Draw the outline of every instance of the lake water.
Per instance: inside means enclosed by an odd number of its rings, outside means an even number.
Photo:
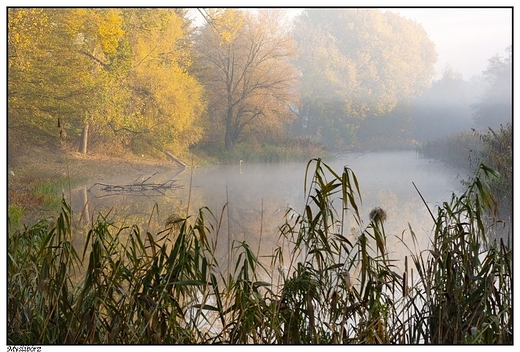
[[[229,255],[229,246],[234,240],[245,241],[261,256],[269,256],[278,242],[279,227],[283,224],[287,207],[301,213],[305,204],[304,193],[304,180],[307,163],[300,162],[259,164],[241,163],[236,164],[188,169],[179,175],[168,173],[157,175],[128,175],[129,183],[148,178],[147,182],[160,183],[174,180],[172,189],[156,191],[122,193],[101,191],[98,186],[86,185],[73,191],[72,200],[74,212],[78,214],[84,213],[87,219],[93,214],[110,212],[110,216],[127,225],[138,224],[152,233],[159,230],[169,216],[196,215],[199,208],[206,206],[212,211],[216,219],[223,219],[218,234],[220,256],[224,258]],[[439,162],[422,158],[412,151],[361,153],[346,153],[327,164],[340,174],[345,166],[353,170],[358,179],[362,198],[360,209],[364,223],[368,224],[368,214],[375,207],[382,207],[387,213],[385,228],[390,249],[397,257],[406,255],[398,238],[410,244],[408,224],[412,227],[423,250],[427,246],[433,223],[427,209],[412,183],[416,185],[430,208],[436,214],[435,207],[450,199],[452,192],[458,193],[461,188],[461,171],[450,168]],[[219,221],[212,221],[217,229]]]

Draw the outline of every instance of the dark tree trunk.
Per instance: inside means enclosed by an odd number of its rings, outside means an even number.
[[[231,129],[226,129],[225,140],[225,147],[227,151],[231,151],[234,150],[236,143],[236,142],[233,137],[233,133],[232,133]]]

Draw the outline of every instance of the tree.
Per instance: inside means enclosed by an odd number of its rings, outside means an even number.
[[[393,110],[400,101],[409,99],[423,90],[429,83],[433,74],[436,55],[434,46],[421,26],[396,14],[377,10],[335,9],[305,10],[296,20],[293,33],[298,45],[300,55],[296,63],[301,73],[301,105],[298,112],[301,119],[306,120],[307,134],[321,137],[322,141],[340,147],[353,142],[360,121],[367,116],[380,116]]]
[[[62,131],[68,130],[69,139],[81,138],[80,151],[85,152],[92,143],[100,148],[118,150],[120,144],[141,152],[146,149],[182,151],[201,138],[201,129],[197,121],[204,111],[201,85],[187,72],[191,62],[191,48],[188,44],[188,23],[181,9],[99,9],[89,8],[67,9],[8,9],[8,50],[9,60],[8,83],[8,125],[10,131],[19,131],[18,137],[25,136],[30,139],[36,136],[43,138],[45,143],[58,135],[58,120]]]
[[[110,87],[106,85],[107,73],[116,70],[118,44],[122,34],[120,17],[117,9],[104,10],[86,9],[9,9],[9,21],[8,50],[9,54],[8,87],[9,96],[8,113],[8,124],[11,129],[18,131],[33,143],[38,140],[47,144],[58,136],[58,124],[62,137],[68,129],[68,137],[77,136],[82,130],[85,137],[80,147],[86,152],[86,139],[88,122],[93,120],[93,116],[105,103],[103,97],[109,94]]]
[[[45,9],[13,9],[8,11],[8,62],[8,126],[10,131],[15,131],[26,140],[30,139],[44,143],[58,139],[58,122],[72,129],[71,125],[78,116],[83,116],[83,112],[95,101],[96,90],[94,77],[91,73],[91,60],[73,48],[76,39],[66,26],[71,22],[71,10]]]
[[[211,133],[223,136],[226,150],[233,150],[240,141],[265,133],[272,133],[283,128],[284,123],[290,120],[292,115],[288,107],[295,98],[293,86],[297,77],[290,61],[295,55],[293,42],[287,31],[280,27],[282,16],[280,11],[259,11],[255,13],[231,9],[207,11],[206,16],[207,24],[201,29],[197,39],[197,47],[201,62],[200,78],[205,84],[208,103],[208,128]]]
[[[88,150],[89,135],[93,129],[95,135],[103,135],[103,131],[106,127],[103,118],[111,113],[107,110],[113,110],[116,105],[106,97],[119,97],[121,91],[118,80],[126,74],[129,61],[129,50],[124,45],[123,15],[120,9],[73,9],[66,12],[68,18],[63,25],[74,39],[73,46],[69,49],[73,53],[79,53],[84,60],[88,60],[87,65],[82,68],[89,70],[83,73],[85,77],[89,77],[93,82],[95,89],[88,100],[88,105],[79,112],[76,124],[81,130],[79,148],[79,152],[86,154]]]
[[[205,108],[202,86],[188,71],[192,61],[191,48],[188,41],[189,27],[181,9],[125,9],[124,14],[128,45],[131,49],[131,64],[124,79],[124,104],[113,103],[108,106],[122,106],[121,110],[107,115],[106,122],[115,133],[123,137],[135,149],[144,150],[152,148],[159,150],[166,148],[180,153],[199,140],[202,135],[202,129],[198,121]]]
[[[512,122],[512,50],[510,46],[506,51],[509,55],[503,58],[498,55],[496,55],[490,59],[487,69],[483,73],[488,85],[484,94],[474,106],[474,119],[476,124],[480,127],[486,127],[497,128],[501,125],[505,125]]]

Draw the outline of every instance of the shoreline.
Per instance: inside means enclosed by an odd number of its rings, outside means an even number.
[[[137,181],[153,176],[154,180],[162,178],[174,178],[186,169],[171,161],[147,158],[128,155],[120,157],[92,154],[85,155],[75,152],[60,150],[56,152],[47,149],[34,149],[29,153],[19,153],[16,157],[14,164],[10,159],[10,165],[6,162],[5,176],[7,207],[16,206],[24,209],[24,214],[29,218],[53,212],[52,206],[49,206],[45,195],[40,195],[38,189],[44,188],[49,194],[51,185],[58,185],[62,183],[69,183],[73,189],[80,185],[97,183],[122,184]]]

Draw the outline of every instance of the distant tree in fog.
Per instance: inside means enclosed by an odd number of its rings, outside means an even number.
[[[336,146],[349,143],[355,136],[359,121],[368,116],[380,116],[393,110],[399,102],[415,96],[427,86],[432,77],[437,56],[434,45],[423,28],[417,23],[390,12],[362,9],[312,9],[304,11],[296,20],[293,35],[298,43],[299,55],[296,65],[301,73],[301,105],[299,109],[298,132],[321,137],[322,141],[334,141]]]
[[[473,126],[471,105],[475,103],[477,94],[481,91],[481,85],[476,81],[470,82],[464,80],[460,74],[453,71],[451,67],[447,67],[439,80],[434,81],[430,87],[419,97],[411,102],[411,111],[413,127],[413,138],[419,141],[426,141],[432,139],[440,138],[448,135],[466,130]]]
[[[478,127],[488,127],[495,128],[512,122],[512,51],[510,46],[507,50],[508,56],[503,58],[498,55],[491,58],[487,68],[483,73],[488,85],[484,94],[474,106],[474,119]]]

